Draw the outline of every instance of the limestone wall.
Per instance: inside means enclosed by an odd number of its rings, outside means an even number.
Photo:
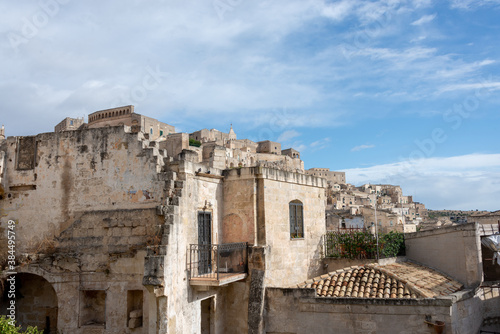
[[[498,319],[500,312],[500,290],[498,287],[486,286],[479,290],[479,297],[482,302],[482,310],[484,319],[490,318],[494,318]]]
[[[264,179],[265,230],[266,242],[270,249],[270,253],[267,271],[267,285],[283,287],[289,286],[303,279],[307,279],[316,275],[321,268],[321,237],[326,233],[325,220],[325,206],[324,187],[314,187],[298,183],[286,182],[269,179]],[[289,203],[294,200],[298,200],[303,203],[304,227],[304,238],[293,239],[290,235]]]
[[[266,333],[292,333],[296,334],[317,333],[344,333],[348,334],[369,333],[398,333],[403,334],[434,333],[433,327],[424,323],[425,319],[432,321],[445,321],[444,333],[477,333],[481,320],[475,300],[474,294],[470,292],[460,294],[453,298],[414,300],[397,300],[346,298],[314,298],[314,289],[289,289],[267,288],[266,293]]]
[[[482,275],[481,248],[477,224],[467,224],[457,226],[441,228],[427,231],[405,234],[406,254],[407,258],[439,270],[456,279],[462,283],[467,287],[477,287],[482,281]]]
[[[162,219],[156,213],[156,207],[163,199],[163,183],[158,174],[161,170],[164,156],[155,148],[149,148],[148,141],[142,141],[139,134],[126,133],[124,127],[115,127],[57,133],[47,133],[28,138],[33,144],[23,148],[23,155],[17,153],[21,138],[12,137],[2,143],[1,150],[5,152],[6,159],[5,174],[5,193],[0,202],[2,229],[9,219],[16,221],[16,251],[19,259],[24,265],[16,270],[42,277],[52,285],[57,297],[57,320],[51,315],[51,328],[56,322],[59,330],[70,333],[148,333],[149,312],[147,307],[140,308],[155,299],[143,285],[145,247],[152,243]],[[142,316],[135,329],[127,328],[131,310]],[[37,298],[34,293],[26,298]],[[46,311],[34,310],[40,314]],[[20,164],[26,168],[19,169]]]
[[[299,281],[313,277],[320,269],[321,237],[325,232],[325,201],[324,188],[326,180],[303,174],[287,172],[281,170],[253,167],[226,171],[225,187],[224,236],[229,240],[236,240],[238,235],[242,236],[244,240],[268,247],[270,252],[266,258],[266,285],[273,286],[288,286]],[[289,203],[294,200],[298,200],[303,203],[304,223],[304,238],[292,239],[290,235]]]
[[[251,173],[248,167],[231,171],[224,181],[224,209],[222,237],[223,242],[227,243],[234,242],[247,242],[251,245],[256,244],[256,189],[256,182],[255,175]]]
[[[19,252],[44,238],[58,236],[79,219],[83,212],[98,210],[146,208],[154,208],[161,199],[163,187],[156,177],[161,168],[163,158],[155,148],[142,148],[146,144],[139,140],[137,134],[126,133],[123,127],[114,127],[56,133],[41,134],[34,137],[35,147],[23,156],[17,156],[18,138],[13,136],[3,142],[0,150],[5,152],[6,162],[4,176],[5,195],[0,205],[3,214],[0,220],[2,227],[9,220],[15,220],[18,236]],[[34,156],[34,165],[32,169],[18,170],[19,158]]]
[[[212,219],[212,230],[211,237],[213,245],[221,242],[221,227],[223,204],[223,191],[222,178],[216,176],[221,172],[211,168],[209,176],[196,175],[197,170],[203,167],[204,172],[208,169],[200,164],[182,161],[172,163],[171,167],[177,174],[178,182],[182,182],[182,193],[179,201],[179,205],[174,214],[178,215],[179,220],[170,226],[170,233],[167,254],[165,261],[165,280],[163,293],[167,301],[165,318],[167,333],[201,333],[202,311],[202,301],[210,298],[213,303],[213,313],[210,317],[216,332],[222,332],[224,317],[223,313],[225,294],[224,289],[214,288],[206,288],[198,289],[190,286],[187,268],[189,257],[188,249],[190,244],[198,244],[198,211],[210,212]]]
[[[162,149],[166,149],[169,156],[175,157],[185,149],[189,149],[189,135],[185,133],[174,133],[176,134],[171,134],[167,136],[166,140],[159,143],[159,147]]]
[[[500,214],[498,213],[491,213],[480,216],[469,216],[468,219],[469,222],[476,222],[480,224],[490,225],[491,224],[498,224],[500,221]]]

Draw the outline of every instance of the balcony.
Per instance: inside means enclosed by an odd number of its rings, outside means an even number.
[[[200,286],[221,286],[247,278],[247,257],[248,253],[247,248],[247,243],[230,243],[228,244],[216,244],[208,245],[190,244],[188,268],[190,284]]]

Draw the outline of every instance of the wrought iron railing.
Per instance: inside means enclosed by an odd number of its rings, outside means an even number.
[[[189,279],[195,278],[220,279],[222,275],[227,274],[247,273],[247,260],[248,256],[247,243],[241,243],[215,244],[210,245],[190,244],[188,264]]]

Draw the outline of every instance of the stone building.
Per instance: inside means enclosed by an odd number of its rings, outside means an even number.
[[[292,158],[296,158],[300,159],[300,152],[292,148],[288,148],[290,149],[282,150],[281,154],[284,155],[288,156]]]
[[[480,329],[496,332],[499,328],[489,325],[498,321],[499,299],[498,288],[494,288],[483,280],[483,262],[480,237],[496,231],[482,232],[477,224],[467,224],[461,226],[408,234],[406,238],[407,257],[383,260],[377,263],[361,262],[351,267],[339,269],[305,281],[299,281],[292,287],[275,287],[266,289],[266,327],[267,333],[420,333],[478,333]]]
[[[222,132],[216,129],[210,129],[212,130],[204,129],[189,134],[189,138],[202,142],[200,143],[214,142],[218,145],[223,146],[232,141],[237,140],[237,137],[231,125],[229,132],[227,133]]]
[[[334,171],[330,171],[330,169],[328,168],[309,168],[311,169],[305,171],[306,174],[321,177],[323,177],[327,179],[327,181],[333,184],[344,184],[346,183],[346,179],[345,172]]]
[[[66,117],[65,119],[55,126],[54,131],[54,132],[69,131],[75,130],[79,129],[83,124],[84,126],[84,118],[74,118]]]
[[[281,144],[273,141],[265,140],[267,141],[262,141],[258,142],[257,153],[261,153],[276,154],[276,155],[281,154],[282,150],[281,149]]]
[[[319,241],[324,232],[325,180],[308,175],[259,166],[234,169],[214,168],[209,163],[198,160],[200,155],[189,147],[183,148],[188,134],[171,134],[164,140],[151,140],[147,126],[144,132],[125,125],[113,126],[97,120],[126,116],[130,108],[91,114],[88,128],[22,137],[10,137],[0,143],[2,157],[1,182],[0,254],[6,254],[6,229],[10,221],[15,222],[17,250],[16,284],[22,297],[17,300],[18,322],[23,325],[30,324],[54,333],[202,333],[261,332],[263,327],[264,291],[267,286],[290,284],[298,277],[303,280],[318,274],[321,269],[321,249]],[[177,139],[177,147],[168,137]]]
[[[468,216],[466,221],[471,222],[476,222],[480,224],[500,224],[500,211],[493,211],[495,212],[481,213],[474,213]]]
[[[3,287],[11,275],[7,266],[7,228],[14,226],[16,238],[16,296],[17,320],[21,325],[36,325],[50,333],[94,334],[173,333],[312,333],[382,331],[391,320],[401,333],[406,320],[418,332],[426,333],[423,321],[443,320],[449,333],[455,328],[476,329],[483,319],[481,312],[492,317],[498,310],[496,290],[476,290],[482,279],[481,261],[485,262],[475,224],[412,235],[407,238],[408,260],[441,270],[436,279],[451,278],[450,282],[463,285],[463,291],[449,291],[443,297],[387,301],[369,297],[361,300],[334,299],[317,295],[317,289],[297,288],[297,284],[319,277],[334,277],[326,272],[322,240],[326,232],[325,215],[327,178],[304,173],[301,159],[280,154],[252,152],[252,143],[236,139],[236,133],[221,146],[217,140],[206,141],[199,147],[190,146],[188,133],[161,133],[162,123],[152,130],[146,117],[133,113],[133,108],[123,107],[91,114],[88,126],[74,130],[0,139],[0,247]],[[4,312],[9,299],[4,288],[0,309]],[[228,147],[236,142],[250,150]],[[381,265],[373,270],[389,270]],[[490,267],[491,277],[495,278],[495,270]],[[230,163],[242,163],[231,168]]]
[[[121,126],[125,125],[131,127],[133,132],[143,132],[148,139],[153,140],[157,139],[161,137],[165,137],[170,134],[175,133],[175,127],[152,118],[135,113],[133,104],[128,106],[96,111],[88,116],[88,128],[96,128],[114,126]]]

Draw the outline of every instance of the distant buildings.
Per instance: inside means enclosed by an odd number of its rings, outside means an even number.
[[[56,126],[55,132],[28,136],[0,138],[0,245],[1,287],[7,287],[7,277],[15,276],[17,321],[22,325],[35,325],[49,333],[99,334],[138,333],[354,333],[427,333],[434,327],[450,332],[476,333],[485,321],[495,320],[499,313],[498,293],[494,282],[500,279],[500,272],[491,262],[492,253],[481,245],[480,239],[498,232],[498,225],[469,224],[406,235],[407,257],[382,260],[377,265],[364,258],[354,266],[346,259],[326,259],[324,242],[328,229],[359,228],[409,232],[426,214],[425,206],[404,195],[400,187],[389,185],[366,185],[355,187],[345,182],[345,173],[323,169],[304,170],[299,152],[270,141],[256,142],[238,138],[231,126],[228,133],[205,129],[192,133],[176,133],[173,126],[136,113],[132,105],[91,113],[88,124],[79,119],[66,118]],[[15,229],[15,264],[9,265],[9,229]],[[0,307],[4,315],[11,298],[4,294]],[[329,271],[328,265],[342,268]]]

